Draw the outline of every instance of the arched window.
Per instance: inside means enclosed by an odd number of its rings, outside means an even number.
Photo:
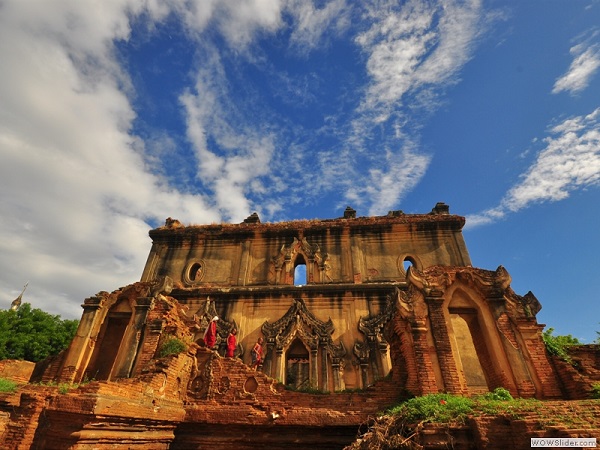
[[[406,257],[403,262],[403,268],[405,273],[407,273],[409,268],[412,266],[415,266],[414,260],[410,257]]]
[[[191,266],[190,270],[189,275],[190,280],[195,281],[199,280],[201,278],[202,274],[202,265],[199,263],[195,263]]]
[[[295,262],[294,277],[294,285],[299,286],[308,284],[307,271],[306,263],[302,255],[298,255]]]

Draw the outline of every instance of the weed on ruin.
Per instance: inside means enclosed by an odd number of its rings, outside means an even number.
[[[18,383],[15,382],[11,380],[4,378],[0,378],[0,392],[7,393],[17,392],[16,391],[18,387]]]

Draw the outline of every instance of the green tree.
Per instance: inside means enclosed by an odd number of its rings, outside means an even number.
[[[38,309],[32,309],[30,304],[24,303],[16,310],[0,310],[0,359],[17,359],[35,362],[42,360],[48,356],[57,354],[69,345],[75,334],[79,320],[62,320],[60,316],[55,316]]]

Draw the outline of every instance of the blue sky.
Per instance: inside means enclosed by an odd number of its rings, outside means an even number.
[[[494,270],[501,264],[511,273],[513,290],[522,295],[531,290],[543,305],[538,321],[591,343],[600,329],[598,264],[600,201],[600,1],[460,1],[158,0],[66,1],[6,0],[0,3],[0,291],[0,307],[7,307],[29,281],[24,301],[64,317],[80,317],[82,300],[101,290],[110,291],[139,279],[150,247],[147,232],[172,216],[187,224],[239,222],[256,210],[263,221],[340,217],[348,204],[362,215],[382,215],[399,208],[408,213],[428,213],[438,200],[449,204],[452,213],[467,216],[465,238],[475,267]]]

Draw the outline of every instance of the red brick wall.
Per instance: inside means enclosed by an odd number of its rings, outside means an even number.
[[[540,334],[538,333],[531,338],[524,338],[526,348],[529,354],[530,360],[542,385],[543,392],[541,398],[551,399],[554,398],[562,398],[562,392],[558,383],[557,376],[552,365],[550,364],[545,346]]]
[[[28,383],[35,368],[35,363],[29,361],[15,360],[0,360],[0,377],[5,378],[20,383]]]

